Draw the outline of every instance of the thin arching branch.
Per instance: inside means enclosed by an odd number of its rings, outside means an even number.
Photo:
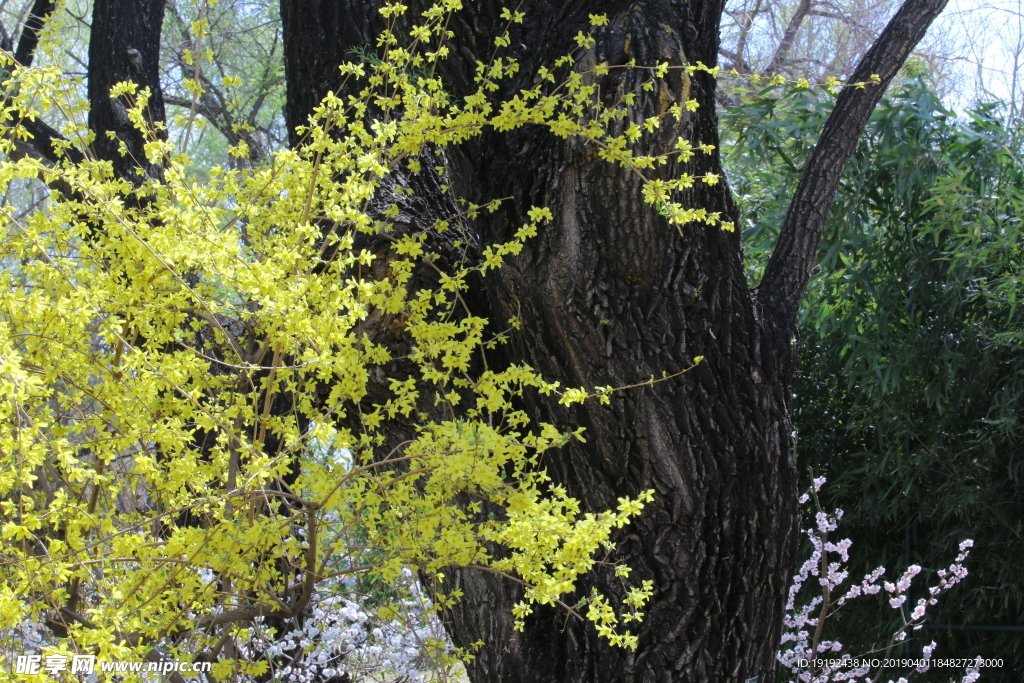
[[[864,87],[847,87],[840,95],[801,178],[782,225],[779,238],[758,290],[758,299],[765,311],[765,322],[773,327],[781,344],[787,344],[793,335],[799,304],[808,283],[823,229],[844,169],[873,110],[891,81],[933,21],[946,5],[946,0],[906,0],[861,61],[850,79],[851,83],[876,81]]]

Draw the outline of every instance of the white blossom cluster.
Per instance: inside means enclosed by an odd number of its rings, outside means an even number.
[[[795,676],[789,683],[835,683],[845,681],[869,683],[878,677],[872,677],[871,657],[856,657],[843,652],[844,646],[840,642],[820,639],[825,622],[850,600],[866,595],[877,595],[883,590],[891,596],[888,602],[891,607],[902,611],[913,580],[923,569],[913,564],[894,582],[881,582],[886,570],[880,566],[839,595],[839,588],[850,575],[844,567],[849,561],[850,538],[837,543],[829,541],[829,534],[837,530],[843,511],[837,508],[831,515],[821,509],[816,495],[826,481],[824,477],[813,479],[812,491],[800,497],[800,505],[806,504],[813,494],[818,511],[815,516],[815,527],[804,531],[811,542],[812,554],[800,567],[793,577],[785,609],[782,647],[776,659]],[[937,597],[965,578],[968,572],[963,563],[968,557],[973,541],[969,539],[960,543],[958,556],[948,569],[938,571],[939,584],[928,589],[928,598],[921,598],[909,616],[904,616],[904,624],[890,636],[889,647],[906,639],[908,632],[921,629],[928,607],[937,604]],[[797,597],[805,583],[814,577],[822,590],[807,603],[797,607]],[[921,663],[915,670],[923,674],[928,668],[936,643],[923,647]],[[968,667],[960,683],[973,683],[981,677],[977,667]],[[902,677],[888,683],[907,683],[907,679]],[[827,662],[825,666],[814,666],[815,660]]]
[[[267,655],[288,659],[292,660],[279,671],[276,680],[289,683],[309,683],[347,674],[352,683],[422,683],[431,676],[445,678],[443,654],[452,652],[442,625],[435,613],[432,605],[409,569],[404,569],[400,581],[393,587],[403,596],[389,606],[397,613],[394,617],[386,620],[376,616],[375,611],[359,603],[357,594],[322,594],[311,604],[310,615],[304,625],[269,645]]]

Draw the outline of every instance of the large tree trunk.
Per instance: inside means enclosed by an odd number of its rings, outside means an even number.
[[[827,209],[799,210],[785,228],[786,246],[774,258],[776,277],[761,292],[769,307],[747,285],[739,233],[693,223],[678,231],[643,202],[636,176],[598,160],[594,148],[575,140],[560,140],[539,127],[505,134],[488,133],[450,152],[459,192],[476,202],[512,195],[505,208],[475,224],[484,244],[510,238],[531,206],[550,206],[556,218],[516,258],[484,280],[473,311],[500,324],[514,316],[523,323],[506,352],[506,361],[526,362],[565,386],[623,386],[689,368],[698,355],[706,358],[695,370],[670,380],[616,394],[610,405],[568,409],[538,395],[527,400],[533,420],[586,427],[586,444],[571,444],[544,460],[553,477],[591,511],[616,507],[618,498],[654,488],[657,497],[618,538],[613,558],[633,566],[632,580],[653,579],[655,588],[635,652],[609,647],[590,626],[554,609],[537,611],[521,634],[513,632],[510,607],[521,595],[513,584],[491,575],[457,570],[448,579],[466,595],[451,613],[450,631],[458,644],[487,643],[468,668],[474,682],[737,681],[772,679],[784,597],[797,543],[796,475],[790,421],[795,306],[807,282],[808,254],[813,255]],[[510,44],[523,69],[503,94],[531,85],[537,69],[574,48],[573,35],[588,28],[588,15],[607,13],[611,25],[596,32],[597,46],[579,62],[716,63],[721,3],[715,0],[584,1],[553,2],[525,1],[526,23],[513,29]],[[356,46],[374,46],[376,7],[352,0],[282,0],[290,127],[303,124],[313,102],[337,84],[336,65]],[[640,93],[637,116],[651,116],[690,96],[701,105],[678,126],[666,125],[648,147],[660,153],[680,133],[693,142],[719,145],[712,76],[698,71],[691,79],[674,72],[650,94]],[[455,95],[470,93],[477,59],[486,63],[504,26],[498,1],[471,1],[453,22],[455,48],[440,68]],[[943,2],[912,0],[901,14],[907,23],[870,73],[881,73],[883,86],[854,92],[836,108],[852,113],[841,138],[855,137],[881,92]],[[740,222],[726,184],[697,184],[682,201]],[[606,99],[638,89],[646,73],[613,70],[599,85]],[[664,168],[664,175],[720,173],[718,152]],[[836,184],[849,154],[842,145],[809,170]],[[609,570],[596,569],[579,588],[581,597],[593,588],[621,596],[621,583]]]
[[[89,126],[96,136],[93,144],[96,157],[110,161],[116,175],[140,185],[147,178],[158,179],[163,176],[159,165],[147,161],[144,148],[147,137],[129,121],[126,111],[133,101],[126,97],[110,98],[111,88],[121,82],[133,81],[140,89],[149,88],[147,120],[153,123],[162,123],[165,117],[163,97],[159,82],[160,39],[166,0],[96,0],[93,10],[89,54],[88,88],[90,103]]]
[[[686,376],[616,395],[610,406],[570,410],[536,396],[529,407],[534,420],[587,427],[587,443],[570,446],[546,462],[554,477],[591,510],[615,508],[618,498],[654,488],[658,497],[621,536],[614,557],[634,567],[633,580],[653,579],[656,588],[635,653],[606,646],[590,626],[555,610],[539,610],[521,635],[513,633],[510,606],[520,596],[510,581],[465,571],[451,574],[466,596],[452,615],[452,634],[461,645],[481,639],[488,643],[469,667],[474,681],[741,680],[772,671],[783,597],[796,541],[796,480],[789,425],[787,351],[767,347],[744,271],[738,234],[695,223],[679,232],[642,201],[637,177],[596,160],[593,148],[532,128],[509,135],[488,134],[457,151],[460,190],[475,201],[512,194],[510,208],[478,224],[484,244],[507,238],[523,221],[530,206],[549,206],[557,218],[512,263],[484,280],[486,296],[477,298],[478,313],[500,322],[517,316],[524,324],[509,350],[509,360],[525,361],[566,386],[629,385],[689,367],[700,354],[707,360]],[[507,91],[528,85],[536,69],[573,48],[572,36],[588,26],[588,13],[608,13],[612,25],[598,33],[598,46],[588,59],[623,64],[635,57],[639,64],[715,62],[719,3],[659,2],[630,8],[618,3],[534,3],[525,3],[526,22],[513,38],[523,75]],[[354,45],[371,43],[372,21],[364,8],[336,3],[286,2],[282,3],[289,84],[289,125],[300,125],[313,100],[304,84],[330,88],[337,64]],[[700,72],[691,79],[673,75],[640,107],[646,117],[689,95],[703,106],[649,144],[660,151],[680,132],[694,142],[718,145],[713,78]],[[499,3],[470,2],[453,23],[459,48],[444,66],[455,93],[469,92],[476,58],[486,61],[500,26]],[[699,185],[683,201],[736,220],[736,211],[725,185]],[[617,72],[603,81],[603,94],[637,89],[645,74]],[[621,583],[608,571],[597,570],[581,588],[621,596]],[[717,154],[666,172],[720,172]],[[333,48],[335,60],[324,58],[325,46]]]
[[[557,219],[511,264],[486,280],[491,320],[518,317],[524,324],[512,344],[512,355],[568,386],[625,386],[688,368],[699,355],[706,360],[690,373],[665,382],[619,393],[608,407],[590,405],[570,411],[538,395],[529,409],[535,420],[586,426],[587,443],[573,443],[545,463],[555,478],[592,511],[615,507],[618,498],[654,488],[656,497],[635,523],[623,530],[612,558],[633,566],[632,580],[652,579],[656,590],[639,631],[640,643],[636,653],[606,646],[589,623],[573,620],[553,609],[538,613],[516,637],[507,611],[516,591],[496,578],[460,573],[458,579],[467,597],[455,613],[453,633],[461,643],[483,638],[489,646],[470,666],[475,681],[741,681],[773,671],[783,597],[796,545],[796,475],[790,435],[788,349],[769,347],[746,280],[738,232],[693,223],[678,231],[641,200],[640,183],[632,173],[595,160],[595,150],[535,128],[501,138],[488,136],[466,150],[463,189],[477,198],[513,194],[513,208],[480,227],[485,243],[505,238],[520,223],[530,205],[551,207]],[[620,66],[635,57],[638,64],[716,62],[720,3],[664,1],[631,6],[614,3],[531,4],[522,36],[512,42],[529,46],[521,87],[536,69],[569,49],[572,36],[587,26],[589,13],[609,13],[610,27],[598,33],[594,60]],[[700,71],[690,79],[670,77],[644,100],[636,116],[652,116],[689,95],[702,105],[679,126],[668,126],[648,144],[651,152],[664,151],[679,133],[694,143],[719,145],[713,79]],[[727,186],[698,184],[681,201],[716,212],[739,224]],[[718,153],[664,169],[665,175],[720,173]],[[601,85],[602,94],[636,91],[646,73],[613,72]],[[580,589],[581,598],[594,586],[604,594],[622,594],[611,569],[597,569]]]

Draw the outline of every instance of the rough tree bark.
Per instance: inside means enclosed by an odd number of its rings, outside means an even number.
[[[462,572],[455,579],[467,597],[453,616],[453,633],[460,643],[480,638],[490,644],[470,666],[475,681],[740,681],[772,671],[782,603],[796,541],[796,480],[788,413],[789,383],[779,351],[764,344],[764,330],[746,282],[738,234],[694,223],[677,232],[641,200],[640,184],[632,174],[596,161],[593,149],[534,129],[501,138],[490,135],[463,151],[463,190],[475,198],[513,194],[512,209],[480,227],[484,243],[507,236],[531,204],[551,207],[557,219],[512,264],[485,282],[491,319],[521,318],[524,330],[513,339],[511,355],[569,386],[628,385],[689,367],[697,355],[707,358],[697,369],[677,379],[621,394],[608,407],[567,410],[538,396],[529,408],[535,419],[587,427],[587,444],[572,444],[546,463],[556,479],[591,510],[614,507],[618,497],[654,488],[657,498],[621,536],[613,558],[632,565],[634,580],[654,579],[655,593],[639,632],[640,645],[636,653],[610,648],[596,638],[591,627],[553,609],[537,613],[522,634],[513,634],[507,608],[518,592],[498,579]],[[715,64],[721,4],[668,1],[642,4],[604,3],[531,4],[522,35],[512,43],[523,46],[524,75],[555,59],[592,13],[608,13],[610,24],[587,59],[619,65],[629,61]],[[664,149],[678,133],[695,143],[719,144],[712,77],[698,72],[693,78],[671,77],[642,102],[638,116],[653,116],[688,95],[702,104],[696,112],[650,141],[651,151]],[[739,219],[725,186],[697,185],[681,201]],[[495,32],[497,19],[472,6],[457,34]],[[598,569],[580,589],[583,596],[594,586],[612,596],[622,591],[611,571]],[[636,90],[641,76],[614,72],[601,86],[602,94]],[[666,174],[721,172],[715,155],[665,169]],[[462,85],[471,64],[454,62],[451,78]]]
[[[587,427],[587,443],[568,446],[545,462],[555,479],[593,510],[615,507],[617,497],[655,488],[657,498],[619,538],[615,557],[634,566],[634,579],[654,579],[655,590],[635,653],[610,648],[596,638],[591,627],[553,609],[538,611],[521,635],[514,633],[509,609],[520,591],[497,577],[460,571],[449,580],[466,594],[451,616],[451,632],[457,643],[488,642],[468,669],[474,682],[721,681],[772,680],[784,597],[797,539],[796,475],[790,419],[795,317],[834,191],[857,136],[889,81],[944,4],[944,0],[908,0],[853,77],[857,81],[879,73],[882,85],[844,91],[801,184],[764,282],[756,292],[747,286],[739,234],[693,223],[678,232],[642,202],[636,177],[596,160],[594,150],[576,140],[562,141],[537,128],[484,136],[451,152],[461,192],[475,201],[512,194],[508,208],[476,224],[484,244],[508,238],[531,205],[552,207],[556,219],[512,263],[485,279],[475,312],[501,322],[515,315],[523,322],[505,359],[529,363],[550,378],[572,386],[628,385],[688,367],[699,354],[707,359],[693,371],[676,379],[619,394],[610,406],[569,410],[536,396],[527,407],[534,419]],[[589,13],[606,13],[611,21],[581,62],[716,63],[721,3],[715,0],[581,1],[554,3],[526,1],[526,22],[512,34],[512,51],[524,67],[505,93],[530,85],[536,69],[571,49],[576,31],[586,30]],[[348,0],[283,0],[289,127],[302,124],[313,103],[337,82],[335,66],[355,47],[374,45],[376,5]],[[681,133],[694,142],[718,145],[714,78],[700,72],[691,78],[670,75],[640,106],[638,115],[651,116],[688,95],[702,106],[650,144],[657,149]],[[453,23],[456,48],[442,67],[454,93],[469,93],[475,60],[487,61],[501,26],[499,2],[469,2]],[[726,185],[694,187],[683,200],[739,221]],[[667,174],[721,172],[718,154],[667,169]],[[617,580],[608,571],[596,570],[579,591],[621,592]],[[636,77],[613,71],[600,85],[606,97],[637,87]]]
[[[145,138],[129,121],[126,110],[132,104],[124,97],[110,98],[110,90],[117,83],[129,81],[149,90],[148,119],[153,122],[163,122],[165,117],[163,97],[159,82],[160,39],[166,0],[97,0],[94,5],[90,36],[88,82],[88,91],[90,102],[89,127],[96,135],[93,145],[96,158],[111,161],[116,175],[140,185],[146,178],[158,179],[163,176],[159,165],[148,162],[144,152]],[[126,154],[120,153],[120,143],[125,144]]]

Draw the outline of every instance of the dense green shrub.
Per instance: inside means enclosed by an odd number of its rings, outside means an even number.
[[[954,116],[921,82],[910,82],[880,104],[847,169],[819,253],[820,270],[808,290],[800,325],[800,365],[794,418],[803,468],[830,478],[830,504],[845,509],[844,530],[854,539],[852,574],[883,564],[891,568],[919,564],[928,572],[941,568],[963,538],[976,540],[966,583],[945,598],[906,652],[917,652],[932,639],[940,643],[935,655],[1003,657],[1003,669],[983,672],[986,681],[1009,681],[1024,668],[1024,508],[1022,404],[1024,393],[1024,257],[1024,175],[1021,126],[1001,121],[998,105],[982,105],[964,115]],[[757,92],[723,114],[730,134],[730,180],[743,208],[746,257],[755,282],[787,207],[781,198],[789,197],[832,102],[828,94],[811,89]],[[849,613],[830,636],[849,643],[848,652],[863,651],[892,630],[894,614],[880,599],[877,607]],[[927,680],[946,680],[952,671],[934,670]]]

